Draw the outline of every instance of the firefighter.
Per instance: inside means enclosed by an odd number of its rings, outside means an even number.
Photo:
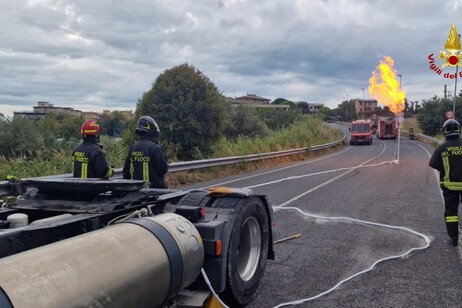
[[[429,166],[439,171],[440,175],[440,184],[443,194],[445,206],[445,210],[444,214],[448,234],[450,238],[450,243],[454,246],[458,246],[459,226],[459,222],[458,209],[462,194],[462,141],[460,138],[461,130],[461,126],[459,122],[453,119],[448,119],[443,125],[443,130],[446,141],[437,148],[430,159]]]
[[[124,179],[144,180],[147,186],[151,188],[167,188],[167,187],[164,177],[168,170],[168,161],[164,150],[158,143],[157,138],[160,132],[159,128],[155,120],[151,117],[146,115],[140,117],[137,123],[136,132],[138,136],[138,140],[130,149],[125,161],[123,172]]]
[[[411,128],[413,127],[409,128],[409,140],[414,140],[415,138],[415,136],[413,128]]]
[[[101,131],[101,126],[94,120],[86,120],[81,127],[81,133],[83,141],[72,153],[72,159],[74,167],[73,176],[76,178],[103,178],[107,179],[113,175],[113,171],[106,158],[101,145],[98,144]]]

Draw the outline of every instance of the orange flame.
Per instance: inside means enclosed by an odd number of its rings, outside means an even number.
[[[387,56],[382,59],[377,67],[377,70],[372,71],[372,76],[369,80],[369,91],[372,97],[374,97],[381,104],[389,107],[390,111],[396,115],[400,113],[404,110],[405,94],[400,88],[400,84],[396,79],[396,70],[393,69],[394,61],[391,57]]]

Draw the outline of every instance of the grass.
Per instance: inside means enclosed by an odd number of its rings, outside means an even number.
[[[408,118],[404,118],[403,129],[405,130],[409,130],[409,128],[413,128],[413,129],[415,133],[422,133],[422,132],[418,124],[416,117],[406,117]]]

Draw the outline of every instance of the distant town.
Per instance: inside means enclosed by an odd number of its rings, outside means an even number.
[[[103,113],[91,112],[87,112],[74,109],[70,107],[56,107],[52,104],[46,101],[37,101],[37,106],[33,106],[33,111],[14,111],[14,117],[21,117],[26,118],[32,120],[41,120],[46,116],[50,114],[62,114],[74,116],[78,117],[82,117],[86,120],[91,119],[99,120],[102,114],[110,114],[113,112],[109,110],[103,110]],[[131,120],[134,116],[133,111],[129,110],[119,111],[127,120]]]
[[[86,120],[91,119],[99,120],[102,114],[110,114],[114,111],[108,110],[104,110],[101,112],[92,112],[76,110],[70,107],[59,107],[47,101],[38,101],[37,106],[33,106],[33,111],[14,111],[14,117],[21,117],[33,120],[40,120],[50,114],[64,114],[73,116],[82,117]],[[271,100],[254,94],[249,94],[239,97],[225,97],[225,100],[235,106],[243,105],[259,109],[264,108],[279,109],[277,110],[287,111],[290,107],[286,105],[271,104]],[[358,113],[371,111],[377,109],[377,101],[372,99],[355,99],[355,108]],[[307,114],[318,115],[320,108],[324,106],[324,104],[305,103],[308,107]],[[135,113],[131,110],[117,110],[127,121],[133,119]],[[300,101],[295,104],[301,103]]]

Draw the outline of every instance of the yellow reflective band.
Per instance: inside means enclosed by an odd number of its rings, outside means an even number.
[[[134,167],[133,162],[130,162],[130,172],[129,170],[131,178],[133,181],[134,173]]]
[[[96,128],[95,130],[90,130],[86,129],[88,130],[82,130],[82,133],[96,133],[97,132]]]
[[[149,183],[149,163],[147,162],[143,162],[143,180],[147,183]]]
[[[81,178],[87,178],[88,176],[88,164],[86,163],[82,163],[81,170]]]
[[[445,175],[444,178],[444,182],[449,182],[450,180],[449,176],[450,170],[450,166],[448,157],[444,156],[446,157],[442,157],[442,160],[444,168]]]
[[[108,171],[105,177],[108,178],[113,176],[113,170],[110,166],[108,170]]]
[[[457,191],[462,191],[462,182],[457,182],[443,181],[445,182],[441,182],[441,184],[450,190]]]
[[[457,216],[446,216],[446,222],[448,223],[455,222],[459,222],[459,217]]]

